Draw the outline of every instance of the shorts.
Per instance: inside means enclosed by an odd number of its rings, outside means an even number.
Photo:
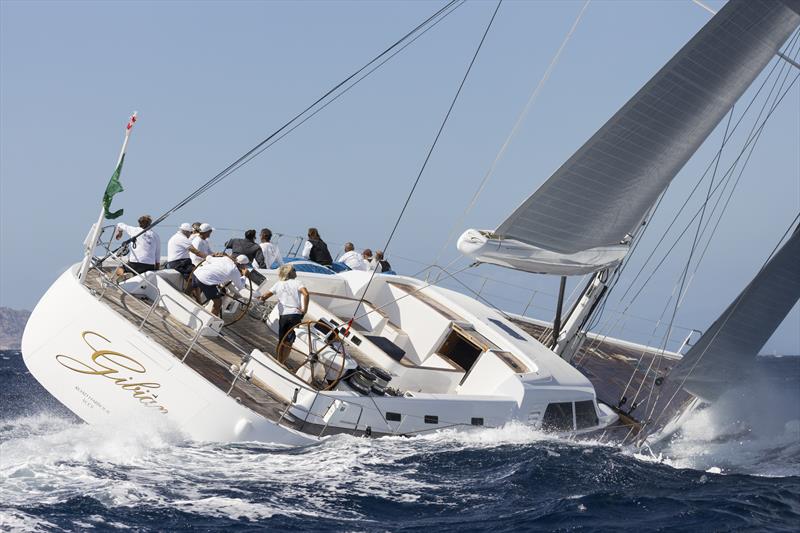
[[[287,314],[279,316],[279,339],[283,339],[287,332],[290,332],[286,340],[290,346],[295,341],[295,334],[292,328],[301,323],[303,319],[303,315],[299,314]]]
[[[131,270],[132,270],[138,274],[141,274],[150,271],[155,271],[156,269],[155,265],[129,261],[126,266]]]
[[[184,279],[188,279],[193,270],[194,266],[189,258],[180,259],[168,262],[166,266],[169,269],[173,269],[177,271],[181,274]]]
[[[194,276],[192,276],[192,287],[198,288],[205,297],[209,300],[213,300],[222,296],[223,294],[220,289],[217,285],[207,285],[201,282]]]

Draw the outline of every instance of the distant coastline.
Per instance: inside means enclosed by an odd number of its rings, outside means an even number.
[[[24,329],[31,312],[26,310],[18,310],[5,307],[0,307],[0,350],[19,350]]]

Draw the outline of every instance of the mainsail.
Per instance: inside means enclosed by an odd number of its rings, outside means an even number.
[[[592,250],[602,261],[584,265],[579,273],[604,268],[624,257],[625,246],[661,193],[773,57],[800,23],[800,0],[730,0],[674,57],[533,194],[492,232],[482,232],[488,243],[473,235],[470,248],[466,233],[458,248],[480,260],[529,271],[569,275],[577,272],[571,266],[551,268],[555,261],[549,256],[547,268],[527,267],[519,261],[523,248],[534,264],[541,252],[571,257]],[[504,241],[516,261],[502,261]]]
[[[697,342],[669,374],[667,379],[674,386],[681,386],[690,393],[709,401],[714,400],[730,386],[742,380],[757,354],[800,298],[800,226],[789,239]]]

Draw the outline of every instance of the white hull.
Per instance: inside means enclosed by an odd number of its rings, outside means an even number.
[[[100,424],[145,417],[166,418],[196,440],[223,441],[255,440],[300,445],[313,441],[308,436],[276,424],[253,412],[214,386],[164,348],[145,335],[126,319],[114,313],[76,280],[74,266],[53,284],[34,309],[26,327],[22,341],[23,358],[33,376],[55,397],[87,423]]]
[[[333,433],[345,432],[360,435],[412,435],[444,428],[477,426],[498,427],[515,420],[539,428],[549,403],[587,401],[597,406],[597,423],[591,427],[573,427],[567,434],[598,430],[617,420],[608,407],[595,404],[594,390],[588,380],[524,333],[502,349],[515,349],[513,342],[535,350],[540,364],[526,363],[534,369],[522,374],[512,371],[489,351],[465,374],[427,366],[405,367],[381,360],[407,392],[400,396],[361,395],[344,385],[327,392],[315,391],[270,356],[256,349],[240,360],[240,367],[228,372],[225,384],[211,382],[131,320],[121,315],[76,279],[77,265],[60,276],[36,306],[27,325],[22,344],[23,357],[31,372],[54,396],[86,422],[98,424],[151,417],[172,422],[193,439],[216,441],[253,440],[299,446]],[[228,386],[245,375],[287,406],[280,417],[266,416],[234,398],[240,393]],[[353,272],[335,276],[317,276],[320,283],[359,286],[367,274]],[[455,292],[451,297],[461,299],[459,312],[476,323],[486,317],[468,314],[467,304],[485,307]],[[328,310],[311,306],[309,313],[324,314]],[[316,282],[314,273],[303,278],[307,285]],[[369,340],[361,344],[362,352],[369,353]],[[556,360],[558,369],[546,368]],[[206,327],[204,335],[216,334]],[[396,412],[400,420],[390,418]]]

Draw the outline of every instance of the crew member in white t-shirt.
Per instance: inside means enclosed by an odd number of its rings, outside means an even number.
[[[303,317],[307,312],[309,300],[309,293],[302,283],[296,279],[296,272],[292,264],[286,264],[280,267],[278,274],[279,279],[266,293],[259,297],[260,301],[265,301],[274,295],[278,298],[277,304],[279,316],[279,339],[286,341],[280,345],[279,361],[283,362],[289,354],[291,346],[295,339],[293,328],[302,322]]]
[[[205,254],[193,246],[191,236],[193,229],[189,223],[183,223],[175,234],[168,240],[166,268],[176,270],[182,275],[184,279],[188,278],[192,271],[193,264],[189,254],[194,254],[201,257],[205,257]]]
[[[204,258],[213,253],[209,238],[214,228],[213,229],[209,223],[202,223],[199,228],[197,235],[193,238],[191,243],[193,247],[206,255],[199,255],[190,252],[190,257],[194,266],[202,262]]]
[[[242,254],[235,258],[221,254],[206,257],[202,265],[195,269],[193,273],[193,286],[199,290],[206,298],[213,301],[212,315],[220,316],[222,299],[224,294],[222,286],[232,283],[237,291],[245,287],[244,277],[247,273],[248,257]]]
[[[347,242],[344,246],[344,253],[338,258],[338,262],[344,263],[346,265],[352,270],[360,270],[364,271],[368,270],[368,264],[363,261],[362,255],[355,251],[353,243]]]
[[[260,238],[260,245],[265,263],[265,268],[271,269],[273,264],[277,262],[278,266],[282,266],[284,263],[281,253],[277,245],[271,242],[272,232],[267,228],[261,229]]]
[[[140,274],[158,269],[160,258],[160,239],[158,235],[148,228],[153,221],[149,215],[144,215],[138,218],[138,227],[130,226],[120,222],[116,226],[115,238],[119,241],[124,233],[135,239],[130,243],[127,261],[127,269],[122,266],[118,267],[115,273],[117,278],[122,277],[126,271]]]

